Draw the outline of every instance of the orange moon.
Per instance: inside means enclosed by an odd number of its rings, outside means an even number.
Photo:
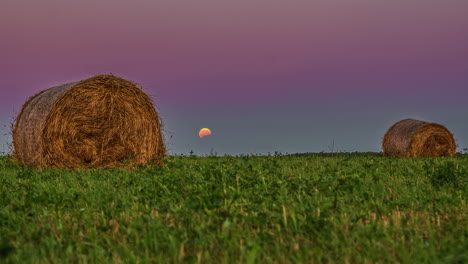
[[[199,137],[202,138],[206,136],[208,136],[212,135],[212,133],[210,129],[206,128],[202,128],[199,132]]]

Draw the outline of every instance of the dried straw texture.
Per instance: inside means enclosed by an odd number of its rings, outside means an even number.
[[[396,123],[389,128],[384,136],[382,146],[384,155],[389,156],[404,157],[402,156],[413,157],[430,157],[451,156],[455,156],[456,146],[455,141],[453,136],[447,128],[439,124],[411,119],[405,119]]]
[[[72,168],[91,166],[100,167],[109,167],[117,165],[129,165],[153,162],[158,165],[162,164],[166,150],[162,133],[162,127],[159,116],[154,107],[151,98],[146,94],[135,84],[127,80],[111,75],[100,75],[81,81],[50,88],[32,97],[26,102],[17,118],[13,131],[14,154],[20,164],[36,167],[49,168],[47,167]]]

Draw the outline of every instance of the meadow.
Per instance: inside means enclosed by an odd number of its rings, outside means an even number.
[[[388,158],[376,153],[249,156],[168,156],[163,167],[140,166],[134,170],[119,169],[53,170],[37,170],[19,166],[8,156],[0,157],[0,263],[397,263],[468,263],[468,154],[449,158]]]

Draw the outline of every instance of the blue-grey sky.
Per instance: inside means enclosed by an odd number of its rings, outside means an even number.
[[[468,109],[468,22],[466,14],[468,1],[450,0],[402,0],[386,1],[364,0],[290,0],[186,1],[160,0],[156,1],[86,0],[72,2],[53,0],[5,0],[0,11],[0,134],[0,153],[7,150],[9,124],[29,96],[49,87],[90,77],[97,74],[110,73],[137,82],[152,96],[165,124],[165,134],[170,153],[182,154],[192,150],[201,155],[213,151],[219,154],[265,154],[269,152],[380,151],[380,142],[387,128],[399,119],[414,118],[443,124],[455,135],[460,151],[468,146],[468,126],[466,120]],[[202,127],[209,127],[214,135],[201,139],[196,135]]]

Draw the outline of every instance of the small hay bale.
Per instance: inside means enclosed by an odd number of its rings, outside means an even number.
[[[389,156],[404,157],[402,156],[415,157],[428,157],[451,156],[455,156],[456,146],[455,141],[453,136],[447,128],[439,124],[412,119],[405,119],[396,123],[389,128],[384,136],[382,146],[384,155]]]
[[[150,97],[146,94],[133,82],[111,75],[100,75],[84,80],[50,88],[32,97],[24,104],[20,113],[17,117],[13,130],[14,155],[20,164],[35,167],[46,168],[50,167],[65,168],[72,168],[92,166],[99,167],[111,167],[117,165],[130,165],[151,162],[161,166],[166,151],[162,131],[161,121]]]

